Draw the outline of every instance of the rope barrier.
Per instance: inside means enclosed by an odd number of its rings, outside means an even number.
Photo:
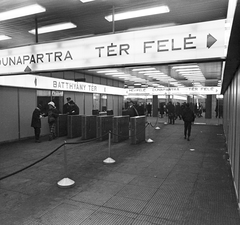
[[[82,144],[95,141],[108,135],[110,136],[109,138],[110,140],[111,135],[113,135],[121,137],[129,137],[129,138],[133,137],[128,135],[128,136],[116,134],[111,132],[109,133],[110,132],[106,133],[100,137],[87,140],[83,141],[75,142],[66,142],[66,141],[58,147],[48,154],[40,159],[29,165],[12,173],[9,174],[2,177],[0,177],[0,181],[17,174],[37,164],[50,156],[60,149],[62,147],[66,145],[75,144]],[[152,126],[152,124],[148,122],[146,122],[145,127],[145,129],[150,125]],[[140,134],[146,130],[143,130],[142,131],[138,133]],[[110,141],[109,143],[109,151],[110,149]],[[66,161],[66,154],[65,156],[64,155]],[[110,156],[110,153],[109,154]]]
[[[47,158],[58,150],[63,146],[65,145],[63,144],[62,144],[50,153],[42,158],[31,164],[21,169],[10,174],[4,176],[0,178],[0,181],[14,175],[19,173],[33,166]]]

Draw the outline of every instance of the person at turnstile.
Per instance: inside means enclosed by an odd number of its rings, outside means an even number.
[[[63,114],[69,114],[70,110],[71,110],[71,106],[70,101],[72,101],[70,97],[67,97],[67,104],[66,102],[63,106]]]
[[[73,100],[72,100],[68,103],[70,103],[70,107],[68,115],[79,115],[79,108]]]
[[[32,114],[31,127],[33,127],[34,128],[35,140],[36,143],[40,143],[40,138],[41,128],[41,124],[42,112],[41,114],[42,105],[40,104],[38,104],[36,108],[34,110]]]
[[[135,106],[134,107],[134,103],[131,101],[129,104],[128,111],[127,109],[129,117],[139,116],[139,114]]]
[[[57,108],[56,107],[54,102],[50,101],[48,104],[49,108],[48,112],[43,116],[48,116],[49,129],[50,131],[49,137],[49,141],[51,141],[56,138],[56,125],[57,119],[59,116],[59,112]]]

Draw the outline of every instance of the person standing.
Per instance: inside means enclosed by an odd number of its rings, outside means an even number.
[[[36,143],[40,143],[40,139],[41,127],[41,117],[42,119],[41,111],[42,105],[40,104],[38,104],[36,108],[34,110],[32,114],[31,124],[31,128],[32,127],[34,128],[35,140]]]
[[[49,141],[51,141],[56,138],[56,125],[57,119],[59,115],[59,112],[55,106],[55,103],[51,101],[48,103],[49,109],[46,116],[48,116],[49,129],[50,131],[49,137]]]
[[[193,112],[190,108],[190,107],[189,103],[186,103],[185,109],[183,111],[182,118],[184,122],[184,136],[185,140],[187,138],[188,142],[190,140],[191,130],[192,121],[193,123],[195,119],[195,116]]]
[[[66,102],[63,106],[63,114],[69,114],[71,109],[71,105],[70,102],[72,101],[70,97],[67,97],[67,104]]]
[[[175,122],[175,107],[171,101],[170,101],[167,106],[168,115],[168,119],[170,124],[174,124]]]
[[[139,116],[139,114],[136,108],[135,107],[133,102],[131,101],[130,100],[128,111],[127,109],[129,117],[132,117]]]
[[[79,115],[79,108],[76,103],[72,100],[68,103],[70,104],[70,109],[68,115]]]

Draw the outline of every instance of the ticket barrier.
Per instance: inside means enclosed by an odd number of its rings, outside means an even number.
[[[123,141],[129,139],[129,116],[127,115],[125,116],[117,116],[113,117],[113,142],[115,142],[115,143]]]
[[[107,140],[108,138],[109,131],[111,131],[112,133],[113,127],[113,116],[107,115],[103,115],[105,116],[97,116],[97,136],[98,140],[103,141],[103,140]]]
[[[68,123],[67,118],[68,116],[64,114],[60,114],[57,120],[56,125],[56,135],[59,137],[67,136],[68,127],[67,125],[67,121]]]
[[[131,117],[130,120],[130,134],[131,144],[137,144],[143,141],[145,141],[145,134],[146,134],[145,130],[145,126],[146,116],[137,116],[135,117]]]
[[[96,126],[97,116],[93,115],[84,115],[81,117],[82,121],[82,140],[86,140],[96,138]]]
[[[82,120],[81,115],[68,115],[67,120],[67,122],[68,120],[67,125],[68,128],[67,135],[68,138],[72,138],[81,137],[82,133]]]

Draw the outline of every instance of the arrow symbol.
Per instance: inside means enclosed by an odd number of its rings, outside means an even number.
[[[209,48],[218,40],[211,35],[212,34],[208,34],[207,37],[207,48]]]
[[[30,67],[28,66],[27,66],[24,71],[25,72],[31,72],[32,71]]]
[[[37,78],[35,78],[34,83],[36,87],[37,85]]]

